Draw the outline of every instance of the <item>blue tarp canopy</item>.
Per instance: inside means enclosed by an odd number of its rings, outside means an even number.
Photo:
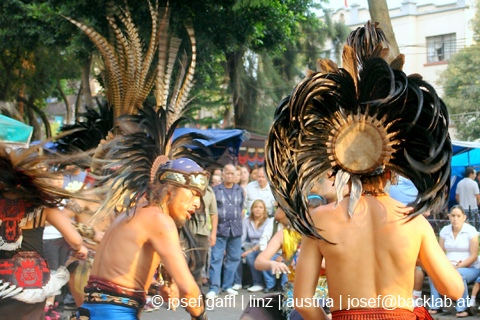
[[[228,130],[216,129],[205,129],[205,130],[190,128],[180,128],[175,130],[173,138],[174,140],[178,137],[185,134],[190,133],[194,133],[201,134],[210,139],[208,140],[199,139],[198,141],[209,148],[213,154],[214,158],[217,159],[229,148],[230,154],[235,154],[235,156],[238,156],[238,151],[241,144],[243,140],[248,140],[248,134],[245,130],[235,129]]]
[[[455,200],[456,187],[459,181],[463,180],[465,168],[469,166],[477,167],[477,172],[480,165],[480,143],[473,142],[457,141],[452,141],[452,146],[454,157],[453,155],[451,163],[452,169],[452,181],[450,193],[450,202],[454,202]]]
[[[452,141],[452,145],[453,153],[454,156],[477,149],[480,149],[480,143],[475,142],[457,141]]]
[[[480,143],[473,142],[453,141],[452,144],[454,156],[453,155],[451,163],[452,169],[452,174],[463,178],[463,173],[466,167],[471,166],[476,167],[480,167]]]
[[[226,150],[228,148],[231,154],[238,156],[238,150],[243,140],[248,140],[249,134],[245,130],[235,129],[228,130],[216,129],[208,129],[204,130],[189,128],[180,128],[175,130],[173,138],[174,140],[180,136],[188,133],[192,133],[202,134],[210,140],[198,139],[198,141],[210,149],[216,159],[223,154]],[[44,145],[44,148],[56,151],[56,146],[54,142],[49,142]],[[41,141],[36,141],[31,144],[37,144]]]
[[[33,132],[33,127],[32,127],[21,122],[0,114],[0,141],[4,143],[13,144],[17,144],[20,146],[28,146]]]

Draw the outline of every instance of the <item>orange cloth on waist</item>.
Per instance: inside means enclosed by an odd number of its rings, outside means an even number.
[[[348,320],[352,319],[373,320],[381,320],[385,319],[400,320],[434,320],[424,307],[416,307],[413,312],[405,309],[400,309],[388,310],[380,308],[376,309],[362,309],[340,310],[332,312],[332,320]]]

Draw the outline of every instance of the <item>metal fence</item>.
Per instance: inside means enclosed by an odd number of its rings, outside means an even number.
[[[436,235],[439,235],[440,232],[443,227],[450,224],[450,220],[447,218],[448,219],[444,219],[432,218],[428,217],[427,219],[434,230]],[[478,213],[476,213],[473,218],[474,219],[467,220],[467,224],[468,223],[472,225],[477,229],[475,230],[479,230],[480,224],[480,217]]]
[[[440,232],[443,227],[449,224],[450,224],[450,220],[446,219],[427,219],[434,230],[436,235],[439,235]]]

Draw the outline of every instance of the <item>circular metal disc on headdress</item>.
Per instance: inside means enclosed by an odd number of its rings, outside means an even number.
[[[366,174],[371,172],[388,161],[394,151],[392,146],[398,142],[390,140],[391,135],[382,124],[384,119],[380,120],[376,120],[376,118],[358,114],[359,115],[350,115],[347,119],[337,114],[337,124],[331,132],[332,134],[327,143],[327,151],[333,167],[338,165],[345,171],[355,174]]]

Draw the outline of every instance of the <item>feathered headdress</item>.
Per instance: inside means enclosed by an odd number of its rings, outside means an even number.
[[[100,184],[110,184],[104,205],[99,211],[107,213],[114,209],[117,205],[125,205],[129,209],[135,207],[144,196],[150,201],[154,202],[150,193],[152,185],[157,181],[171,183],[184,188],[194,189],[204,195],[208,184],[208,174],[196,163],[203,164],[211,163],[211,155],[209,149],[195,139],[205,139],[205,137],[194,133],[183,135],[172,141],[174,131],[177,126],[184,118],[177,119],[170,127],[167,123],[167,111],[162,108],[155,109],[150,106],[145,106],[135,115],[121,117],[119,123],[121,134],[105,145],[109,150],[106,154],[104,160],[99,160],[105,169],[112,169],[111,174],[101,179]]]
[[[53,160],[47,157],[43,157],[38,154],[40,146],[36,145],[26,149],[12,150],[0,143],[0,192],[11,192],[21,194],[21,198],[28,200],[29,204],[34,207],[53,207],[58,206],[62,199],[73,197],[73,195],[64,189],[52,185],[52,180],[57,179],[62,176],[62,172],[53,172],[48,170],[48,166],[53,164]]]
[[[192,46],[192,57],[189,65],[185,55],[180,66],[175,83],[171,86],[173,69],[176,62],[181,40],[170,36],[169,31],[170,8],[158,9],[158,1],[154,8],[149,2],[152,24],[151,38],[147,49],[143,48],[137,30],[133,24],[131,15],[127,8],[118,15],[118,19],[125,27],[125,31],[119,28],[115,18],[107,18],[115,34],[117,46],[112,45],[93,29],[71,19],[67,18],[85,32],[101,51],[105,62],[106,78],[106,90],[108,103],[113,107],[115,120],[119,129],[116,137],[111,137],[97,149],[92,166],[95,172],[102,172],[97,168],[102,168],[104,175],[99,177],[99,184],[108,185],[109,189],[104,203],[97,213],[96,218],[101,218],[119,205],[127,206],[127,213],[144,197],[151,201],[151,187],[157,181],[170,183],[204,193],[208,184],[208,176],[198,164],[212,163],[209,151],[196,139],[206,139],[203,135],[193,134],[183,135],[172,141],[174,131],[180,122],[186,119],[182,116],[192,84],[196,60],[196,49],[194,33],[191,25],[186,26]],[[153,88],[157,107],[145,106],[144,101]],[[151,64],[157,52],[156,65]]]
[[[148,1],[152,23],[151,36],[148,46],[145,47],[136,27],[128,7],[121,9],[116,8],[117,17],[106,17],[115,35],[115,44],[110,43],[101,35],[93,29],[70,18],[66,18],[81,29],[95,44],[101,52],[104,62],[105,73],[104,84],[108,106],[113,112],[113,121],[124,115],[132,115],[142,108],[144,101],[154,88],[157,107],[161,106],[172,112],[167,121],[168,126],[172,125],[175,120],[179,118],[187,102],[187,97],[191,88],[196,60],[196,48],[193,28],[191,24],[187,24],[186,28],[192,44],[192,55],[190,65],[187,65],[187,58],[185,54],[174,86],[171,86],[172,74],[176,62],[181,40],[170,35],[169,30],[170,8],[158,8],[158,0],[154,6]],[[107,135],[108,131],[104,132],[103,122],[97,123],[98,119],[91,109],[87,108],[87,114],[81,115],[87,117],[86,122],[75,124],[91,131],[92,120],[97,125],[102,125],[101,130],[95,129],[95,135],[86,136],[82,133],[64,139],[67,144],[75,139],[75,143],[85,147],[93,145],[96,147]],[[107,112],[102,107],[100,116],[109,116]],[[84,139],[89,140],[85,142],[77,141]],[[60,148],[64,148],[61,141]],[[118,25],[120,21],[123,28]],[[156,65],[151,62],[157,61]],[[113,124],[108,130],[113,128]]]
[[[312,74],[297,85],[290,96],[282,100],[276,111],[275,118],[267,140],[266,172],[274,194],[296,230],[306,235],[320,237],[309,215],[306,201],[308,193],[314,182],[327,171],[333,169],[338,200],[342,199],[342,189],[348,182],[352,183],[348,211],[351,217],[362,194],[362,179],[381,174],[388,168],[411,180],[419,191],[417,199],[408,205],[413,206],[412,217],[422,212],[443,205],[450,182],[450,161],[452,150],[448,129],[449,119],[446,107],[433,88],[417,74],[406,76],[401,70],[405,56],[400,55],[389,64],[385,59],[389,53],[383,31],[370,22],[351,33],[343,52],[343,68],[339,68],[335,63],[327,59],[318,61],[318,72]]]
[[[97,147],[101,140],[105,138],[114,125],[112,109],[108,105],[108,103],[101,103],[97,101],[99,112],[92,108],[87,106],[86,108],[86,112],[78,115],[75,124],[63,126],[60,132],[65,132],[70,131],[71,133],[57,140],[56,145],[57,151],[61,153],[71,153],[81,151],[85,151],[93,149]],[[83,118],[83,122],[79,120]]]

